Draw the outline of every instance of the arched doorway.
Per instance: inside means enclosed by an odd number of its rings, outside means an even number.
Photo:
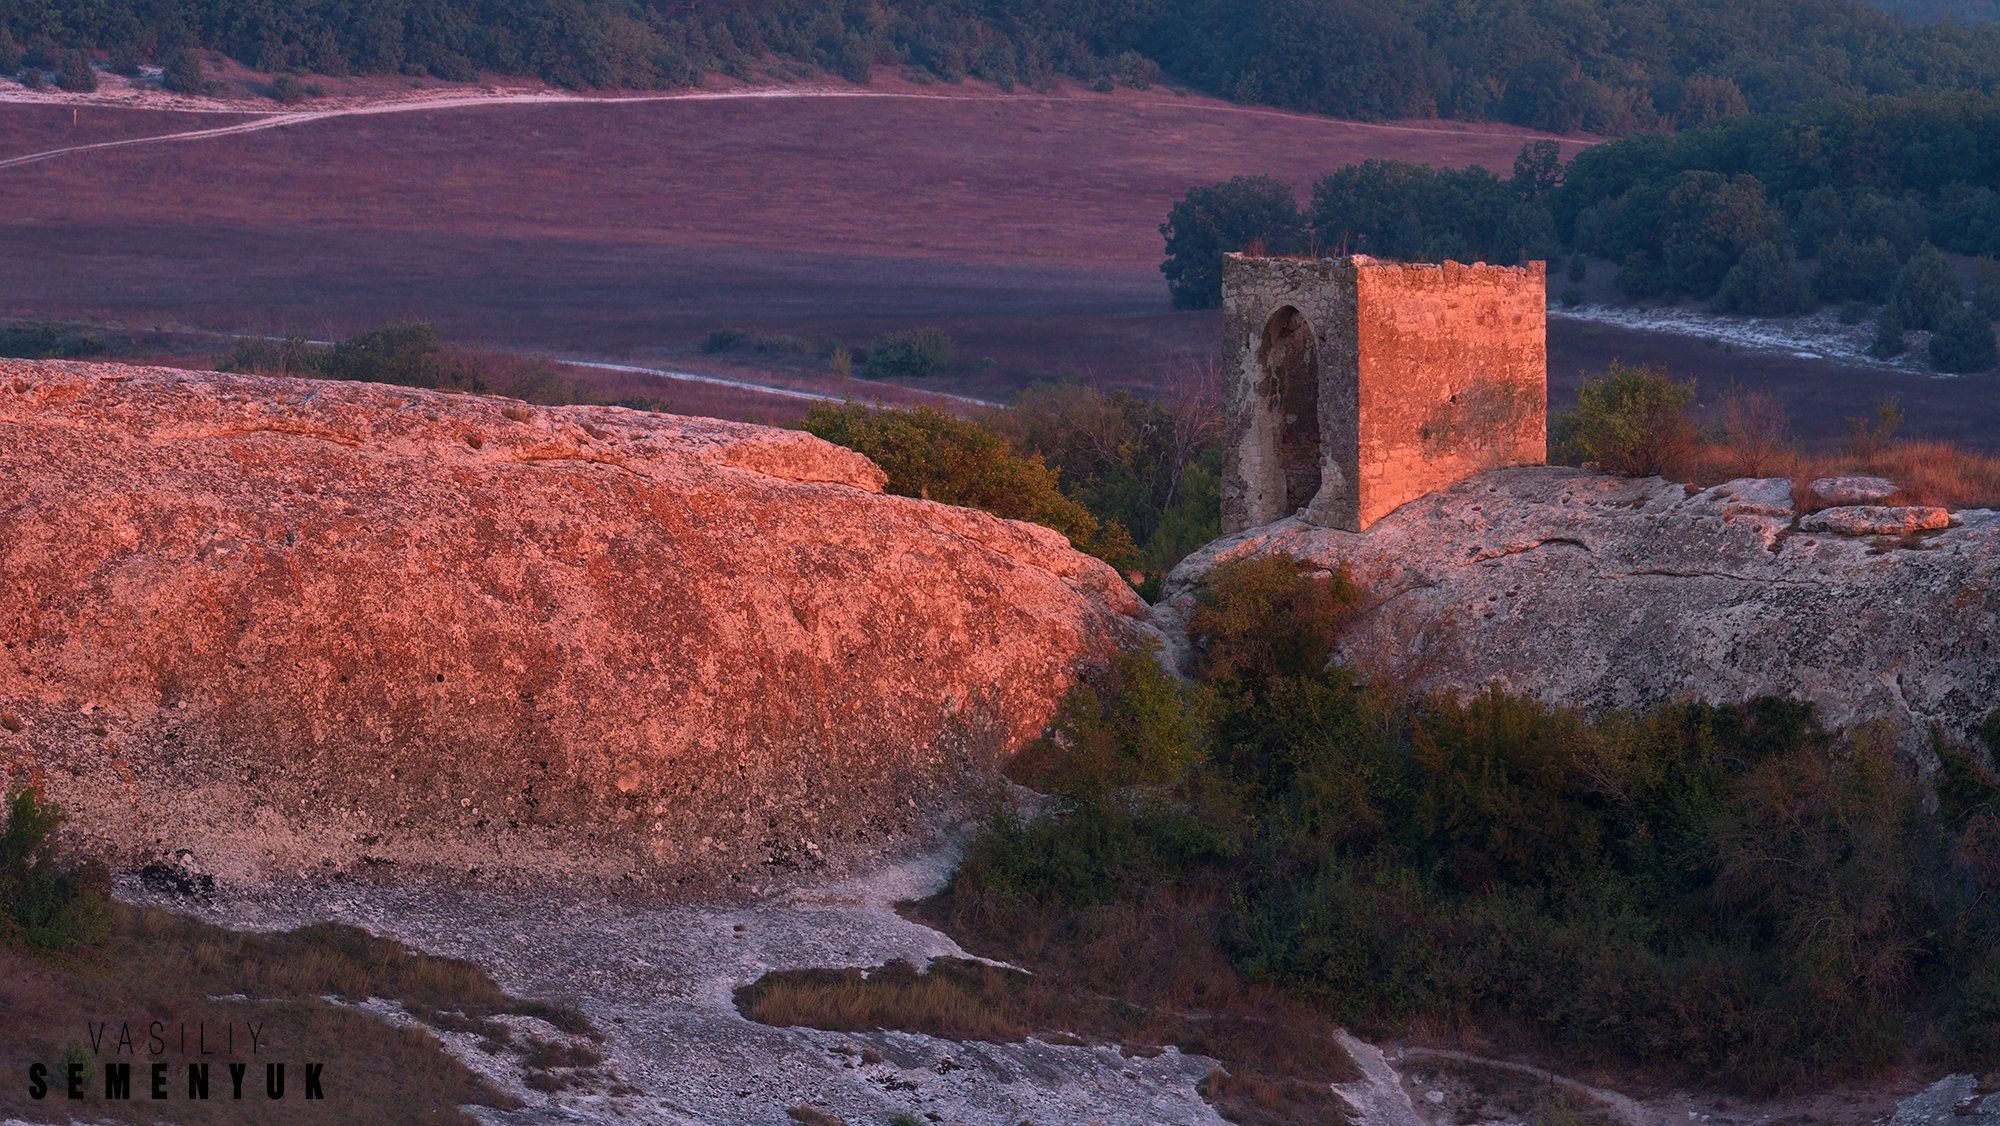
[[[1287,305],[1274,312],[1264,327],[1258,357],[1266,402],[1276,426],[1276,448],[1278,471],[1282,479],[1282,507],[1276,516],[1289,516],[1309,505],[1320,489],[1322,457],[1319,411],[1319,375],[1317,349],[1310,324],[1295,307]]]

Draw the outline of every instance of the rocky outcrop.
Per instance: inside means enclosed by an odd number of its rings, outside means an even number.
[[[1112,570],[1047,529],[881,492],[882,473],[865,458],[798,432],[605,408],[556,408],[379,386],[76,364],[0,361],[0,769],[36,778],[73,811],[72,823],[130,859],[182,851],[227,877],[362,864],[567,878],[645,876],[657,885],[766,884],[789,868],[838,866],[925,825],[964,777],[1039,729],[1078,667],[1138,625],[1144,607]]]
[[[1345,641],[1343,656],[1367,673],[1417,687],[1467,691],[1493,684],[1558,702],[1594,708],[1642,706],[1685,696],[1726,702],[1774,692],[1812,700],[1833,726],[1878,719],[1896,723],[1920,755],[1931,725],[1968,742],[1982,717],[2000,705],[2000,512],[1958,512],[1950,528],[1899,540],[1802,531],[1785,480],[1744,480],[1697,491],[1655,478],[1628,480],[1555,467],[1490,472],[1407,504],[1363,534],[1339,532],[1285,520],[1219,541],[1189,559],[1170,577],[1160,617],[1171,628],[1182,620],[1203,577],[1222,559],[1284,551],[1329,566],[1346,566],[1369,593],[1372,605]]]
[[[1855,536],[1905,536],[1920,532],[1943,530],[1951,525],[1951,515],[1946,509],[1932,506],[1853,505],[1823,509],[1805,516],[1799,523],[1799,530]]]
[[[1881,504],[1899,492],[1894,483],[1884,478],[1873,476],[1836,476],[1816,478],[1807,487],[1825,504],[1833,506],[1853,506]]]

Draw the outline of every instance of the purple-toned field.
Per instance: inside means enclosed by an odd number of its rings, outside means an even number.
[[[872,96],[745,98],[616,104],[519,104],[338,117],[234,136],[96,150],[0,171],[0,227],[15,265],[0,288],[0,316],[69,316],[225,331],[339,333],[398,318],[426,318],[468,345],[682,367],[710,362],[695,347],[712,330],[728,326],[859,344],[886,330],[936,325],[954,335],[961,365],[937,387],[994,399],[1033,379],[1072,374],[1143,388],[1170,378],[1179,360],[1214,350],[1217,317],[1171,310],[1157,269],[1164,212],[1188,186],[1240,174],[1276,174],[1301,190],[1336,166],[1378,155],[1504,169],[1531,133],[1447,123],[1346,123],[1162,93],[1007,95],[958,88],[881,85]],[[1829,436],[1892,390],[1902,395],[1912,431],[1990,442],[2000,427],[2000,405],[1982,380],[1944,381],[1777,355],[1723,354],[1693,340],[1555,321],[1551,365],[1557,399],[1612,357],[1662,362],[1705,383],[1767,387],[1787,400],[1802,433]],[[0,105],[0,157],[70,143],[205,126],[190,115],[84,108],[71,128],[66,109]]]

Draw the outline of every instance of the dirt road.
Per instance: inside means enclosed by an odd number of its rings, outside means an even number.
[[[984,92],[932,93],[850,86],[791,86],[618,95],[592,95],[527,89],[490,91],[476,94],[443,94],[358,102],[319,109],[279,112],[213,128],[188,130],[56,148],[0,160],[0,170],[32,164],[68,155],[103,149],[204,140],[350,117],[437,111],[507,105],[624,105],[673,101],[820,98],[962,101],[990,99],[993,95]],[[1189,101],[1186,108],[1204,112],[1291,119],[1311,116],[1286,111],[1205,101]],[[1352,122],[1354,128],[1380,132],[1448,136],[1462,134],[1462,129],[1393,123]],[[72,104],[57,97],[23,90],[0,93],[0,104]],[[72,99],[74,105],[103,105],[133,109],[153,108],[138,98],[96,102],[85,96]],[[234,101],[207,107],[193,107],[199,112],[238,113],[258,111],[261,107]],[[1073,96],[1024,94],[1010,97],[1026,101],[1049,101]],[[192,108],[177,101],[170,107],[181,112]],[[1577,144],[1598,144],[1593,138]]]

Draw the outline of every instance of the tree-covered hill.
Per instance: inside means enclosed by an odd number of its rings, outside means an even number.
[[[974,76],[1008,86],[1039,86],[1061,75],[1101,86],[1147,83],[1161,70],[1223,97],[1343,116],[1429,116],[1502,120],[1548,129],[1623,133],[1847,96],[1995,87],[2000,81],[2000,25],[1912,24],[1851,0],[1031,0],[1023,4],[996,0],[0,0],[0,32],[33,59],[80,46],[109,56],[162,58],[180,46],[213,49],[270,72],[411,73],[461,80],[481,71],[537,76],[568,87],[653,86],[689,83],[708,71],[747,74],[761,60],[780,59],[863,81],[876,66],[903,65],[947,82]]]
[[[1552,140],[1529,144],[1506,180],[1481,167],[1442,169],[1406,161],[1372,160],[1337,170],[1318,181],[1304,209],[1288,184],[1261,176],[1193,188],[1166,216],[1164,273],[1176,305],[1201,308],[1219,303],[1221,254],[1256,245],[1277,253],[1353,251],[1409,260],[1557,260],[1567,277],[1551,273],[1558,297],[1586,279],[1588,258],[1613,264],[1618,288],[1631,299],[1707,300],[1720,312],[1783,316],[1835,304],[1851,324],[1875,315],[1878,355],[1899,354],[1906,329],[1930,332],[1931,361],[1942,371],[1987,371],[1998,362],[1993,326],[2000,309],[2000,96],[1953,92],[1821,103],[1783,114],[1747,115],[1670,135],[1644,135],[1593,146],[1563,166]]]

